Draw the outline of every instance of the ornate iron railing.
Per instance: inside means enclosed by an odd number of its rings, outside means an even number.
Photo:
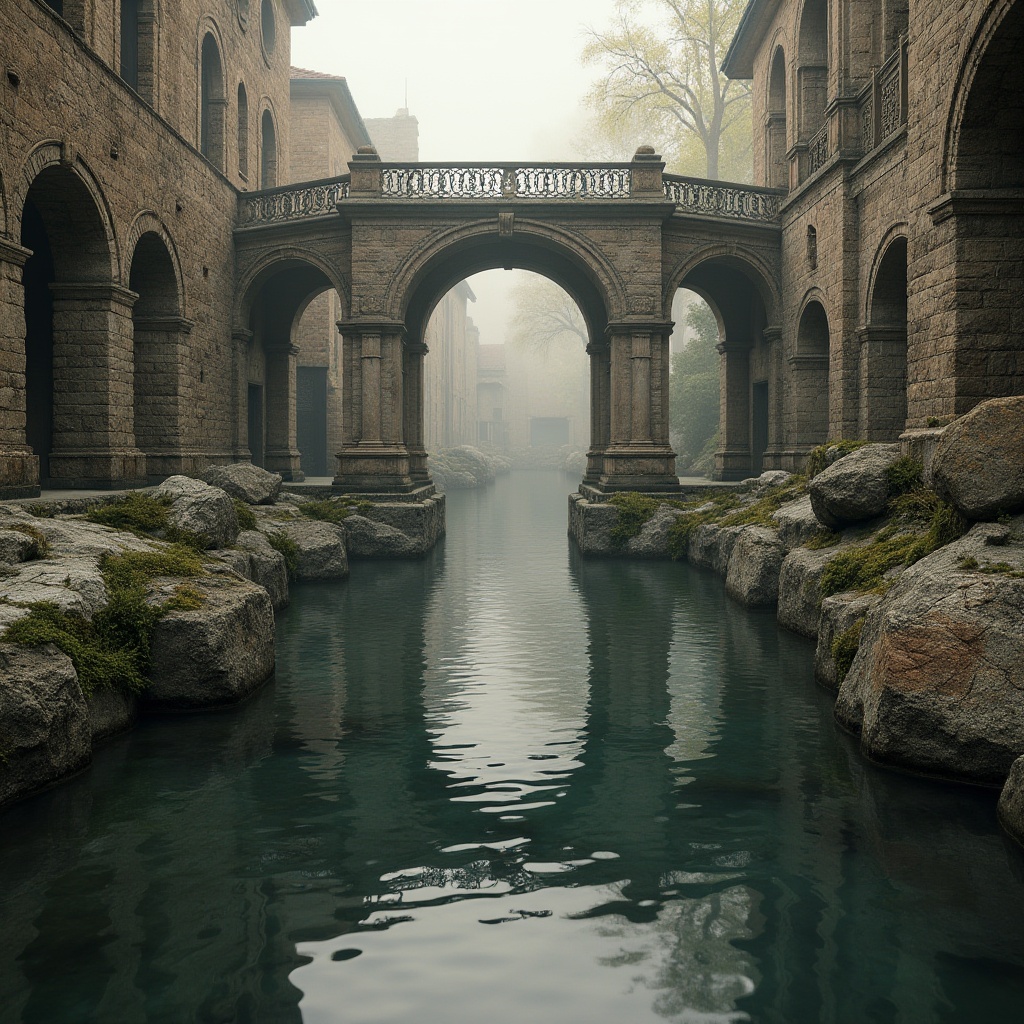
[[[785,194],[784,190],[761,189],[701,179],[686,178],[674,175],[664,175],[664,189],[666,197],[675,203],[681,211],[695,214],[765,221],[777,220],[781,203]]]
[[[813,174],[826,164],[829,156],[829,126],[827,120],[808,143],[808,174]]]
[[[560,166],[520,166],[512,164],[476,165],[422,165],[384,165],[381,169],[381,196],[385,198],[420,199],[492,199],[499,198],[546,199],[629,199],[631,194],[631,168],[619,166],[572,164]]]
[[[897,49],[879,72],[878,83],[880,98],[879,131],[879,144],[896,132],[903,123],[901,76],[901,49]]]
[[[339,201],[348,197],[350,184],[349,175],[338,178],[309,183],[294,187],[289,186],[241,197],[241,224],[277,222],[329,214],[334,211]]]

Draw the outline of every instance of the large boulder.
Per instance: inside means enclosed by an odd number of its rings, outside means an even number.
[[[747,607],[771,607],[778,601],[780,571],[786,551],[774,530],[763,527],[749,526],[743,528],[735,542],[729,559],[726,580],[726,592],[730,597]]]
[[[185,710],[234,704],[246,698],[273,673],[275,625],[271,600],[266,590],[223,569],[191,582],[204,597],[202,606],[194,610],[173,610],[159,619],[152,634],[149,679],[151,684],[143,697],[147,705],[163,709]]]
[[[250,463],[235,463],[237,464],[211,466],[202,473],[202,479],[208,484],[222,489],[230,495],[252,505],[272,504],[276,501],[281,489],[282,479],[280,474],[272,473]]]
[[[987,400],[947,427],[938,444],[932,462],[933,485],[938,493],[952,503],[968,518],[974,520],[993,519],[1004,513],[1014,513],[1024,510],[1024,396]]]
[[[687,547],[687,560],[693,565],[711,569],[722,576],[726,576],[732,553],[738,538],[746,527],[741,526],[723,527],[713,524],[703,524],[694,528],[689,535]]]
[[[625,542],[620,549],[622,553],[632,557],[649,558],[669,558],[669,545],[671,531],[682,511],[666,504],[660,504],[651,517],[643,525],[639,533]]]
[[[840,689],[835,712],[840,724],[860,733],[863,751],[878,761],[936,775],[982,783],[1002,782],[1015,758],[1024,750],[1024,545],[1024,516],[1009,526],[979,523],[961,540],[945,546],[904,571],[877,608],[866,617],[856,658]]]
[[[8,803],[70,775],[85,767],[91,759],[91,735],[88,709],[73,666],[69,658],[51,644],[33,648],[0,643],[0,806]]]
[[[771,516],[776,525],[780,539],[787,549],[796,548],[822,532],[822,525],[813,511],[809,494],[785,503]]]
[[[246,563],[245,570],[242,574],[251,581],[267,590],[275,611],[288,605],[290,599],[287,566],[284,556],[272,546],[263,534],[255,530],[241,531],[236,540],[236,553],[243,555]]]
[[[398,529],[385,523],[376,521],[354,513],[346,518],[342,525],[346,538],[347,553],[351,557],[410,557],[419,553],[419,547],[414,540]]]
[[[833,463],[813,478],[809,485],[810,500],[815,515],[822,524],[831,529],[840,529],[848,525],[878,517],[885,512],[889,496],[889,490],[886,472],[901,456],[899,444],[869,444],[853,451]]]
[[[222,489],[185,476],[172,476],[156,487],[154,493],[159,496],[167,496],[173,500],[168,512],[168,520],[170,524],[201,539],[207,548],[224,548],[233,544],[239,532],[239,528],[236,511],[231,497]]]
[[[817,637],[822,598],[820,588],[820,581],[827,565],[837,552],[835,548],[815,550],[804,548],[795,548],[785,558],[780,569],[778,608],[777,616],[779,624],[785,628],[809,638]]]
[[[1013,762],[1007,779],[1002,789],[998,805],[999,821],[1007,832],[1020,844],[1024,846],[1024,755]]]
[[[318,580],[346,578],[349,574],[345,531],[343,527],[294,513],[277,518],[261,516],[258,521],[258,530],[268,537],[280,532],[295,545],[297,560],[294,576],[299,580]]]
[[[121,690],[103,687],[96,690],[87,700],[90,729],[93,744],[130,729],[138,716],[138,698]]]
[[[814,660],[815,676],[818,682],[827,688],[834,691],[839,689],[848,666],[843,666],[837,661],[833,647],[837,639],[865,619],[867,615],[881,600],[880,595],[848,592],[829,596],[822,601],[818,618],[818,639]]]

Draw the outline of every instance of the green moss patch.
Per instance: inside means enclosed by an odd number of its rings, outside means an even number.
[[[626,542],[640,533],[644,525],[652,518],[660,503],[655,499],[643,495],[637,492],[625,492],[612,495],[607,501],[618,510],[618,518],[610,534],[613,545],[617,548],[622,547]]]
[[[143,537],[153,536],[199,551],[206,550],[206,540],[197,534],[174,526],[169,520],[168,513],[174,500],[169,496],[163,495],[156,497],[148,493],[133,491],[116,501],[89,511],[84,517],[90,521],[118,529],[127,530]]]
[[[195,577],[203,572],[202,564],[194,552],[186,547],[177,545],[164,550],[108,555],[100,562],[109,603],[90,620],[67,612],[51,602],[41,602],[30,605],[28,615],[11,625],[4,633],[4,641],[32,646],[53,643],[73,661],[84,694],[89,696],[102,686],[137,694],[146,688],[152,632],[157,620],[174,606],[175,597],[160,606],[147,602],[148,582],[155,577]]]
[[[838,681],[841,683],[845,678],[850,668],[859,647],[861,634],[865,619],[861,617],[852,626],[835,637],[831,646],[831,653],[836,665]]]
[[[233,502],[239,527],[243,531],[257,529],[257,521],[256,516],[250,505],[238,498],[233,498]]]
[[[285,560],[288,577],[293,580],[297,572],[299,557],[299,550],[295,541],[282,531],[276,531],[266,535],[267,540],[274,549],[281,553]]]
[[[838,459],[870,443],[863,440],[847,439],[828,442],[813,449],[809,455],[806,470],[807,479],[812,479],[828,466],[827,458],[829,450],[838,449],[840,453]]]
[[[924,466],[920,460],[909,456],[902,456],[885,470],[885,475],[889,496],[893,497],[921,489]]]

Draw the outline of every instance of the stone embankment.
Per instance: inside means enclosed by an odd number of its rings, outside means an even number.
[[[926,483],[921,465],[895,445],[844,443],[816,451],[807,479],[773,471],[704,502],[672,503],[626,494],[596,505],[575,494],[570,500],[570,531],[585,551],[595,554],[682,558],[724,576],[729,595],[748,607],[775,607],[780,625],[817,641],[814,672],[822,685],[836,692],[836,720],[859,737],[862,752],[877,763],[951,780],[1003,786],[999,820],[1018,841],[1024,843],[1024,449],[1024,397],[988,401],[947,428],[934,453]]]
[[[430,549],[444,529],[444,498],[370,505],[346,498],[311,500],[281,492],[281,477],[246,464],[210,469],[202,480],[173,476],[155,488],[104,497],[0,504],[0,807],[86,768],[96,743],[129,727],[147,712],[188,711],[232,705],[248,697],[273,674],[274,665],[274,611],[288,605],[290,581],[343,579],[349,574],[349,558],[418,556]]]

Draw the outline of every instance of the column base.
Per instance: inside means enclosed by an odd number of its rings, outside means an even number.
[[[358,493],[409,493],[430,484],[429,476],[424,479],[414,480],[411,475],[410,454],[404,445],[370,444],[362,444],[343,449],[338,455],[338,472],[334,480],[334,488],[340,491]]]
[[[296,450],[284,449],[269,449],[265,452],[264,461],[264,468],[268,471],[280,474],[283,481],[294,482],[301,482],[306,478],[301,468],[301,453]]]
[[[147,485],[147,467],[145,453],[133,448],[109,448],[100,450],[94,449],[68,449],[53,451],[49,456],[49,477],[45,482],[47,487],[53,489],[115,489],[141,487]]]
[[[723,448],[715,453],[715,468],[712,474],[712,479],[718,481],[735,481],[749,478],[752,474],[752,458],[750,450],[745,446]]]
[[[600,471],[595,473],[598,453],[588,453],[588,470],[583,482],[598,493],[629,491],[657,494],[675,494],[681,490],[675,466],[675,454],[671,448],[659,446],[624,445],[608,447],[600,455]]]
[[[0,448],[0,499],[31,497],[37,497],[40,493],[39,468],[39,459],[28,446],[6,446]]]

